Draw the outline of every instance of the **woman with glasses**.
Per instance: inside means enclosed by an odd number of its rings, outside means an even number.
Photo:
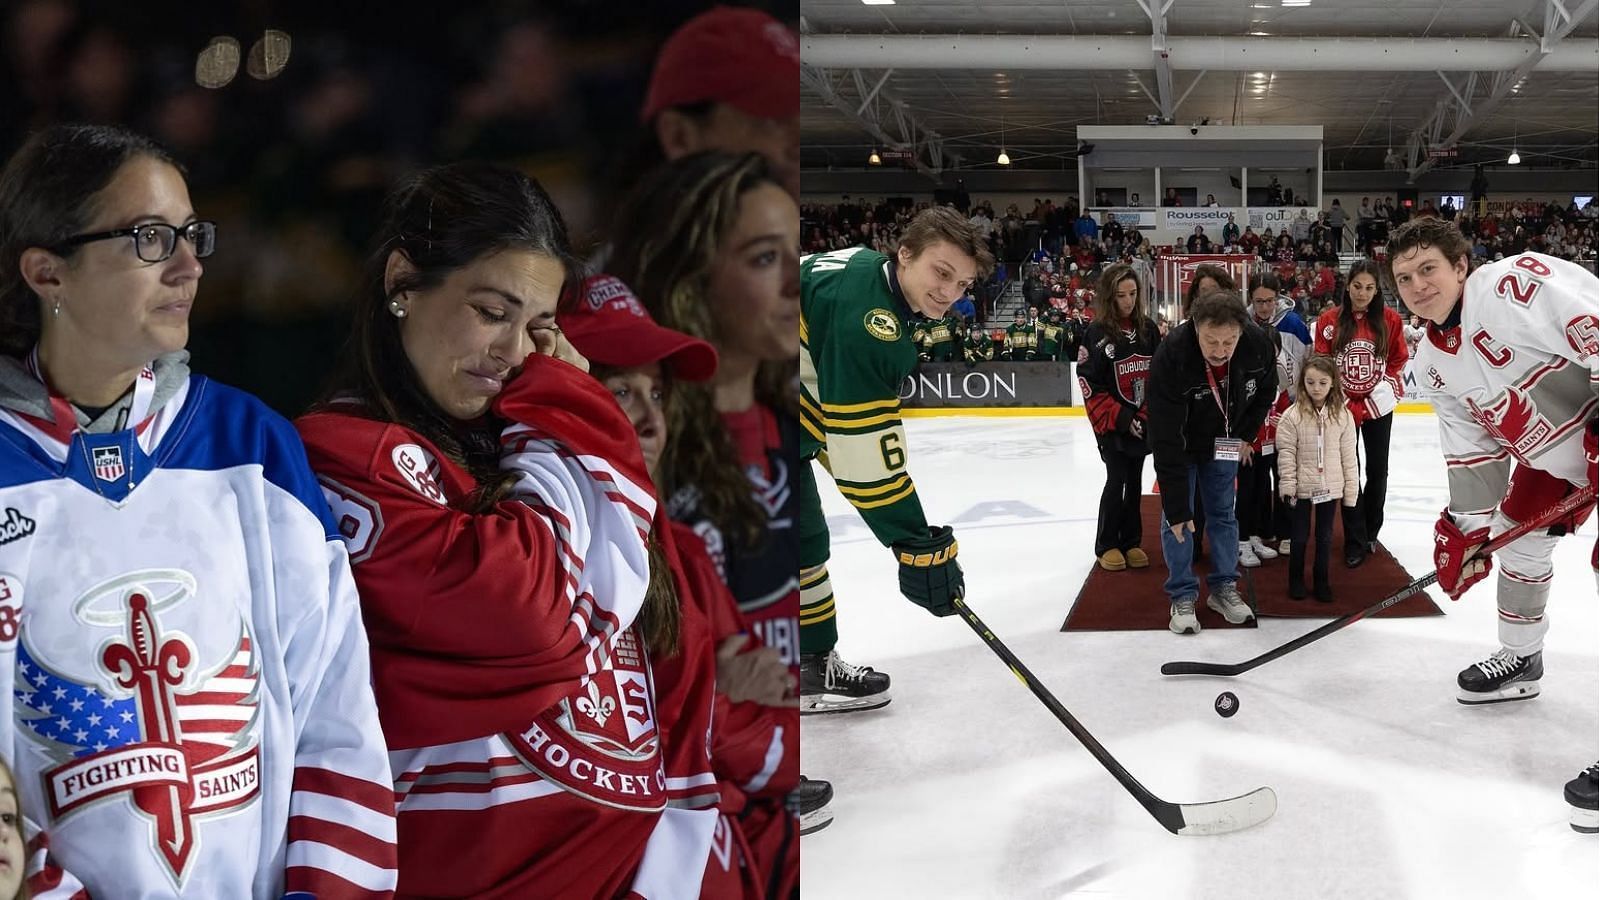
[[[52,854],[96,896],[164,895],[275,898],[297,890],[329,899],[392,892],[396,882],[392,787],[369,679],[368,652],[346,553],[292,426],[252,397],[188,371],[187,325],[216,226],[195,216],[182,173],[167,151],[139,135],[106,126],[54,126],[31,137],[0,173],[0,510],[0,747],[16,767],[24,808],[44,812]]]
[[[709,645],[700,663],[683,656],[670,699],[658,704],[656,671],[679,648],[676,598],[658,583],[669,571],[648,545],[658,505],[632,424],[555,324],[557,304],[577,270],[562,218],[541,186],[514,169],[462,162],[414,174],[390,194],[357,303],[350,347],[328,398],[298,423],[348,543],[373,652],[374,687],[390,755],[399,822],[400,895],[493,898],[685,897],[697,895],[716,824],[717,790],[708,755],[715,676]]]

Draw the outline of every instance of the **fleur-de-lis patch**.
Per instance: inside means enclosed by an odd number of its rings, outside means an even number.
[[[578,698],[575,705],[578,710],[593,719],[597,726],[603,727],[607,719],[615,711],[616,703],[612,697],[602,697],[597,686],[591,681],[588,686],[588,696]]]

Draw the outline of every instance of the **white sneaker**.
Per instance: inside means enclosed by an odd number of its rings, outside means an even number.
[[[1169,627],[1176,634],[1199,634],[1202,628],[1195,613],[1195,606],[1196,598],[1191,597],[1171,604],[1171,615]]]
[[[1291,543],[1290,539],[1283,539],[1278,543],[1277,553],[1280,555],[1289,555],[1291,552]]]
[[[1207,599],[1207,606],[1224,617],[1231,624],[1240,624],[1254,617],[1254,613],[1241,597],[1234,583],[1224,583],[1215,589]]]
[[[1249,544],[1253,550],[1255,555],[1261,560],[1270,560],[1278,557],[1279,553],[1266,544],[1261,538],[1252,535],[1249,540]]]
[[[1239,546],[1238,565],[1249,568],[1259,567],[1261,563],[1253,549],[1251,544],[1247,542],[1241,542]]]

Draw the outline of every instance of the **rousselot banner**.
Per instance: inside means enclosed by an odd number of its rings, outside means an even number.
[[[1035,362],[984,362],[970,368],[964,363],[923,363],[901,383],[899,395],[903,408],[1059,407],[1074,405],[1072,363],[1039,361]]]

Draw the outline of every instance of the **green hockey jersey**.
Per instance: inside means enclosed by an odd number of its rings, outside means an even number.
[[[935,362],[948,362],[955,358],[957,347],[956,330],[959,320],[951,315],[937,320],[928,320],[928,358]]]
[[[1052,361],[1059,359],[1062,338],[1064,329],[1050,321],[1041,319],[1038,325],[1038,359]]]
[[[979,328],[973,328],[965,340],[963,349],[966,362],[972,364],[993,359],[995,345],[989,334]]]
[[[1038,342],[1038,336],[1035,327],[1031,324],[1018,325],[1012,324],[1006,328],[1006,346],[1008,358],[1013,361],[1022,361],[1034,358]]]
[[[927,520],[906,467],[906,440],[900,416],[899,390],[904,379],[916,368],[918,355],[909,333],[913,314],[895,282],[891,257],[858,246],[801,258],[801,390],[802,458],[820,457],[843,495],[858,511],[883,546],[927,536]]]

